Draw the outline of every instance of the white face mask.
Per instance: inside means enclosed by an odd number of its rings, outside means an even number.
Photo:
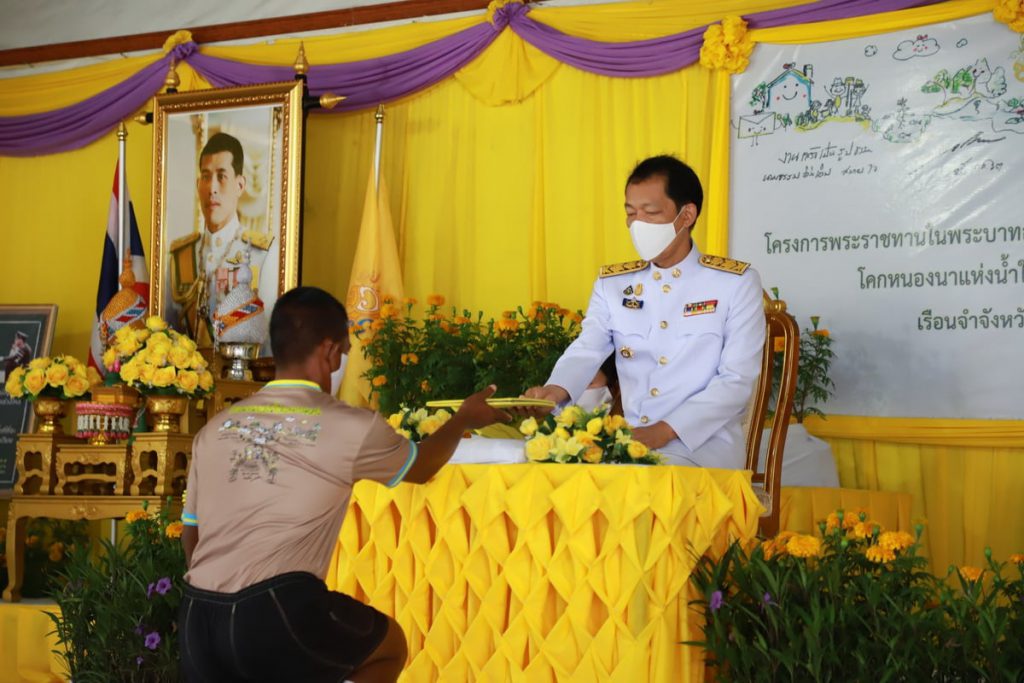
[[[576,402],[578,406],[589,412],[604,404],[610,404],[612,401],[612,396],[606,385],[599,387],[595,387],[584,390]]]
[[[339,368],[331,373],[331,395],[336,397],[341,387],[348,359],[348,354],[344,353],[341,357]]]
[[[674,222],[681,214],[682,208],[672,222],[661,224],[651,223],[635,219],[629,227],[630,234],[635,250],[643,260],[651,261],[665,250],[677,235]]]

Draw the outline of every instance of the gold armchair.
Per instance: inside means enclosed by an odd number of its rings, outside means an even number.
[[[771,299],[764,293],[764,305],[766,321],[766,335],[762,358],[761,376],[755,388],[747,426],[747,454],[746,467],[754,473],[752,478],[759,497],[766,510],[759,524],[762,536],[773,536],[778,532],[780,515],[780,485],[784,448],[795,395],[799,355],[799,330],[796,321],[786,310],[785,301]],[[763,474],[758,472],[760,449],[764,424],[771,396],[775,367],[776,340],[780,340],[779,345],[783,355],[776,409],[770,430]]]

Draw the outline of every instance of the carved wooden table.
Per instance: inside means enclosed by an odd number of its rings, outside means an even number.
[[[53,496],[35,495],[21,496],[17,495],[12,498],[8,514],[7,537],[8,576],[9,582],[3,593],[3,599],[10,602],[20,601],[22,584],[24,576],[24,556],[27,523],[30,518],[41,517],[68,520],[95,520],[124,518],[130,511],[142,509],[143,502],[148,503],[148,510],[154,513],[167,504],[168,500],[159,496],[75,496],[59,495]],[[173,513],[180,516],[181,504],[180,498],[169,501]]]

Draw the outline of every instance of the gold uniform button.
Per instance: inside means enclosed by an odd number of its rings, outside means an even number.
[[[663,321],[660,322],[660,325],[661,329],[666,329],[668,326],[668,322],[663,320]]]
[[[659,281],[661,280],[661,273],[659,272],[654,272],[652,276],[654,280]]]
[[[681,273],[680,269],[676,268],[675,268],[671,271],[672,277],[676,278],[680,277]]]
[[[649,422],[649,418],[647,416],[643,416],[639,419],[642,424],[646,424]]]
[[[668,284],[664,284],[662,287],[662,292],[666,293],[670,292],[671,288],[672,287]]]
[[[653,397],[657,397],[660,393],[658,389],[656,388],[652,388],[650,392],[651,396]]]
[[[660,356],[659,361],[658,361],[660,365],[665,365],[668,363],[668,359],[666,357],[662,356],[661,358]]]

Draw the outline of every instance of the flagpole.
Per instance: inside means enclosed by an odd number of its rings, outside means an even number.
[[[379,191],[380,179],[380,165],[382,144],[384,113],[384,108],[380,103],[375,114],[376,126],[376,135],[374,161],[375,190]]]
[[[125,233],[128,223],[126,216],[127,206],[126,197],[127,193],[126,180],[126,140],[128,133],[125,124],[121,122],[117,131],[119,160],[118,183],[118,239],[117,243],[118,259],[118,272],[124,267],[126,252],[130,247],[126,240]]]

